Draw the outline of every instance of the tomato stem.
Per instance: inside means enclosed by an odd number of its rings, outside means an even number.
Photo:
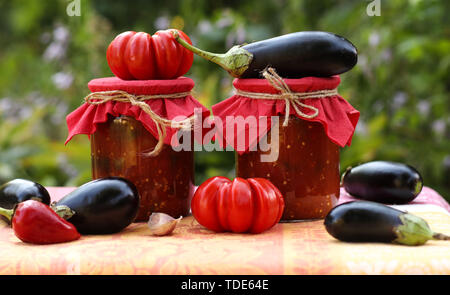
[[[217,64],[223,68],[231,75],[234,77],[239,77],[247,70],[253,59],[253,54],[248,51],[239,45],[233,47],[227,52],[223,54],[212,53],[195,47],[187,42],[181,38],[176,30],[171,30],[172,33],[176,41],[180,43],[184,47],[199,56]]]

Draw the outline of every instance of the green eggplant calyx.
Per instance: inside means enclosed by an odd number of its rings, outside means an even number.
[[[72,209],[65,205],[57,205],[55,202],[51,204],[51,207],[55,213],[56,213],[62,218],[66,220],[72,217],[75,213]]]
[[[223,65],[219,64],[226,70],[234,77],[239,77],[243,75],[245,71],[249,68],[250,64],[253,59],[253,54],[252,54],[243,48],[239,45],[232,47],[228,52],[223,55]]]
[[[193,46],[181,38],[180,39],[179,33],[172,29],[172,33],[176,41],[182,45],[183,47],[205,59],[217,64],[227,71],[230,75],[237,78],[241,76],[249,67],[253,59],[253,54],[245,49],[240,45],[233,46],[229,51],[223,54],[219,54],[208,52]]]
[[[3,216],[11,223],[14,213],[15,209],[8,209],[0,208],[0,215]]]
[[[393,241],[400,244],[415,246],[413,245],[421,245],[425,244],[429,240],[434,239],[433,236],[435,233],[431,230],[429,226],[425,220],[417,216],[407,213],[399,215],[402,224],[395,229],[395,233],[398,238]]]

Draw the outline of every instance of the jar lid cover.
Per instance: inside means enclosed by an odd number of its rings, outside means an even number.
[[[295,79],[283,79],[287,84],[291,91],[303,93],[304,92],[310,92],[328,89],[334,89],[338,87],[341,80],[337,74],[336,76],[326,77],[307,77]],[[280,92],[277,89],[273,87],[267,79],[234,79],[233,86],[237,89],[252,92],[259,92],[276,94]]]
[[[177,124],[168,125],[167,121],[178,123],[191,120],[196,115],[201,114],[202,119],[209,119],[210,111],[193,97],[191,91],[194,86],[194,81],[186,76],[171,80],[122,80],[116,77],[94,79],[89,82],[88,86],[92,93],[85,98],[85,103],[69,114],[66,118],[68,129],[68,136],[66,140],[66,145],[76,134],[85,134],[89,136],[96,131],[98,125],[107,121],[111,117],[117,117],[122,115],[132,117],[141,122],[146,129],[158,140],[162,137],[165,144],[178,145],[177,141],[171,140],[178,130]],[[166,128],[165,135],[162,133],[160,128]],[[124,97],[131,100],[122,101]],[[201,142],[202,138],[194,138]],[[93,100],[88,99],[90,96]]]
[[[91,80],[88,84],[88,87],[91,92],[96,92],[117,90],[121,90],[134,95],[146,95],[169,94],[191,91],[194,86],[194,81],[187,77],[178,77],[177,79],[163,80],[125,80],[115,77],[107,77],[105,78],[99,78]]]
[[[322,124],[327,135],[331,141],[340,146],[350,145],[360,114],[336,91],[341,79],[338,75],[331,77],[308,77],[296,79],[282,79],[277,76],[275,80],[261,79],[234,79],[233,84],[236,91],[235,95],[212,106],[213,116],[221,120],[215,120],[216,126],[220,127],[223,145],[231,145],[240,155],[253,147],[270,131],[273,117],[280,117],[279,124],[287,124],[286,116],[292,115],[304,120],[318,122]],[[239,117],[248,118],[253,116],[258,127],[253,129],[245,124],[238,123],[233,125],[237,132],[227,132],[227,127],[231,127],[227,122],[227,118],[235,118]],[[238,140],[237,136],[245,136],[245,140]],[[261,121],[265,116],[267,119],[262,126]],[[245,146],[239,148],[241,142],[245,142]]]

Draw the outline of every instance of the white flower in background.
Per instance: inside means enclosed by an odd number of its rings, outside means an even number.
[[[417,108],[420,114],[424,115],[422,116],[427,116],[429,115],[431,106],[429,101],[425,100],[421,100],[417,105]]]
[[[442,119],[437,119],[439,120],[435,120],[432,124],[432,130],[439,135],[443,135],[445,133],[446,129],[446,122]]]
[[[239,26],[236,31],[236,42],[237,44],[241,44],[245,42],[246,40],[246,31],[243,26]]]
[[[54,41],[61,42],[66,42],[68,41],[70,37],[70,33],[68,29],[65,27],[61,25],[59,25],[54,29],[53,34]]]
[[[22,107],[19,111],[17,116],[19,120],[23,120],[29,118],[33,115],[34,111],[35,110],[29,107]]]
[[[369,40],[369,45],[373,46],[371,47],[376,47],[380,42],[380,37],[379,33],[375,32],[374,32],[370,34],[369,38],[368,42]]]
[[[393,110],[401,108],[407,101],[408,97],[406,93],[401,91],[399,91],[394,95],[392,103]]]
[[[33,114],[33,110],[31,104],[25,103],[25,104],[17,102],[17,101],[7,97],[0,99],[0,112],[2,116],[6,119],[10,120],[13,122],[18,122],[24,119],[28,118]]]
[[[6,114],[11,107],[12,105],[12,99],[8,97],[3,97],[5,98],[0,98],[0,111],[6,111]]]
[[[69,73],[62,72],[58,72],[51,77],[52,81],[57,88],[63,90],[68,88],[72,85],[74,78],[72,77],[74,76]]]
[[[63,58],[65,53],[64,50],[63,46],[61,46],[61,44],[53,42],[47,47],[47,48],[45,51],[43,56],[46,61],[58,60]]]
[[[59,60],[63,59],[66,55],[68,44],[70,37],[70,33],[68,29],[62,25],[58,25],[54,30],[52,36],[52,41],[46,49],[43,55],[44,60],[48,61]]]
[[[161,16],[155,19],[154,25],[157,30],[162,30],[167,29],[170,25],[170,21],[168,17],[166,16]]]
[[[356,134],[365,136],[368,135],[368,129],[367,125],[363,120],[359,120],[357,125],[355,131]]]
[[[210,21],[206,20],[201,20],[203,21],[200,21],[197,27],[198,27],[198,31],[202,34],[205,34],[210,32],[214,29],[213,28]]]

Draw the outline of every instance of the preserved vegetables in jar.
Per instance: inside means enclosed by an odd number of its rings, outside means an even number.
[[[282,192],[285,202],[285,209],[281,220],[294,220],[324,218],[329,211],[336,205],[339,197],[340,187],[339,154],[339,146],[332,142],[327,136],[322,125],[317,122],[311,122],[290,116],[287,126],[279,126],[278,157],[274,162],[261,162],[261,155],[271,152],[258,150],[236,155],[236,175],[243,178],[258,177],[263,177],[269,180]],[[271,133],[267,133],[268,141],[272,143]]]
[[[142,125],[139,121],[127,116],[121,116],[115,118],[111,117],[108,121],[97,125],[97,130],[91,137],[91,154],[93,179],[111,176],[118,176],[126,178],[135,184],[140,194],[140,207],[136,221],[146,221],[152,212],[162,212],[176,217],[188,215],[190,210],[190,200],[193,192],[194,182],[194,151],[174,151],[170,145],[165,144],[157,156],[146,156],[147,153],[155,148],[157,141]]]
[[[217,138],[221,139],[224,146],[231,145],[236,152],[236,177],[253,178],[259,177],[268,179],[279,189],[285,199],[285,208],[281,220],[323,219],[337,203],[340,191],[340,148],[350,144],[360,113],[338,94],[337,87],[340,82],[339,76],[327,77],[308,77],[297,79],[283,79],[272,72],[273,76],[264,75],[265,79],[235,79],[233,83],[236,90],[236,94],[212,107],[214,118],[221,118],[215,122],[218,127]],[[230,123],[227,118],[244,118]]]
[[[122,80],[116,77],[93,79],[88,85],[91,92],[85,99],[85,103],[67,116],[67,122],[69,133],[66,143],[76,134],[90,134],[91,146],[92,178],[96,179],[111,176],[123,177],[134,183],[140,193],[140,207],[135,221],[147,221],[152,212],[160,212],[168,214],[175,218],[188,215],[190,211],[190,202],[194,188],[194,137],[197,141],[203,139],[195,137],[194,126],[197,115],[208,119],[210,111],[198,102],[190,93],[195,84],[191,78],[181,77],[171,80]],[[178,132],[183,128],[183,133]]]

